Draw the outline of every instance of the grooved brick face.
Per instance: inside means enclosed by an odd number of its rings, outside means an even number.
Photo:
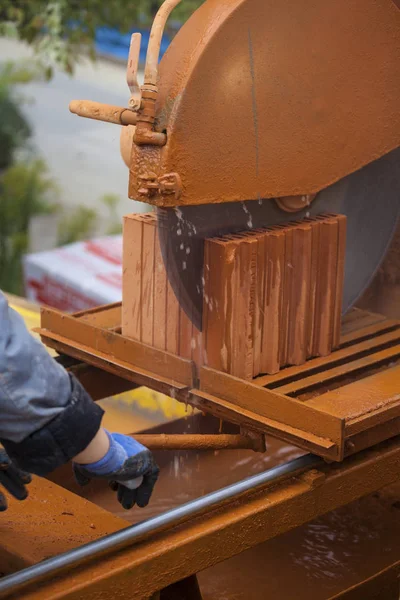
[[[206,240],[205,249],[205,286],[203,312],[203,332],[207,366],[249,381],[261,373],[274,374],[287,365],[301,365],[311,357],[328,355],[339,343],[344,272],[345,234],[346,218],[341,215],[322,215],[315,218],[253,231]]]
[[[343,286],[346,218],[341,215],[325,215],[264,229],[237,233],[205,241],[204,278],[203,332],[198,332],[182,308],[167,278],[158,238],[156,214],[127,215],[124,219],[122,333],[141,342],[194,361],[198,366],[203,364],[245,380],[250,380],[263,373],[272,375],[287,365],[301,365],[311,357],[328,355],[339,343],[341,316],[341,303]]]

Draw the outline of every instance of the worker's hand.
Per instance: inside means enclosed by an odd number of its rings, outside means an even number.
[[[136,504],[140,507],[145,507],[148,503],[159,474],[159,470],[150,451],[131,437],[116,433],[111,434],[107,433],[111,444],[107,453],[100,461],[85,465],[74,462],[73,467],[77,483],[84,486],[93,478],[102,478],[108,480],[111,488],[117,492],[118,500],[125,509],[130,509]]]
[[[24,500],[28,495],[25,485],[31,482],[31,476],[27,473],[17,468],[12,462],[5,451],[6,450],[0,449],[0,484],[12,495],[19,500]],[[7,508],[7,501],[4,495],[0,491],[0,511],[5,511]]]

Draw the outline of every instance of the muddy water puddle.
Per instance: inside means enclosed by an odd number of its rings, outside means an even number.
[[[400,485],[396,485],[332,512],[290,532],[263,544],[200,574],[199,579],[206,600],[263,600],[271,598],[282,600],[324,600],[370,576],[400,558],[400,508],[396,503],[400,497]]]
[[[279,537],[262,544],[199,574],[199,578],[204,600],[265,600],[271,598],[279,600],[324,600],[373,574],[400,557],[400,483],[343,507]],[[158,454],[161,472],[150,506],[143,510],[135,509],[129,512],[123,511],[107,488],[92,484],[85,492],[86,497],[111,512],[133,523],[152,516],[251,475],[292,459],[302,453],[298,449],[270,438],[267,453],[263,455],[249,451],[193,452],[177,453],[173,455]]]

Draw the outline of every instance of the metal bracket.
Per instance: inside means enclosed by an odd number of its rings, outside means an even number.
[[[139,183],[139,188],[138,192],[141,196],[145,196],[149,197],[157,193],[162,195],[173,194],[175,199],[178,200],[182,192],[182,184],[181,179],[178,173],[170,173],[157,177],[157,175],[153,173],[148,173],[138,177]]]

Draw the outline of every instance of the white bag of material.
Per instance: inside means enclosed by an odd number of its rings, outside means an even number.
[[[65,312],[76,312],[100,305],[121,301],[122,297],[122,236],[118,235],[82,242],[75,243],[48,251],[34,253],[26,255],[24,259],[24,279],[26,298],[40,304],[50,306]]]

